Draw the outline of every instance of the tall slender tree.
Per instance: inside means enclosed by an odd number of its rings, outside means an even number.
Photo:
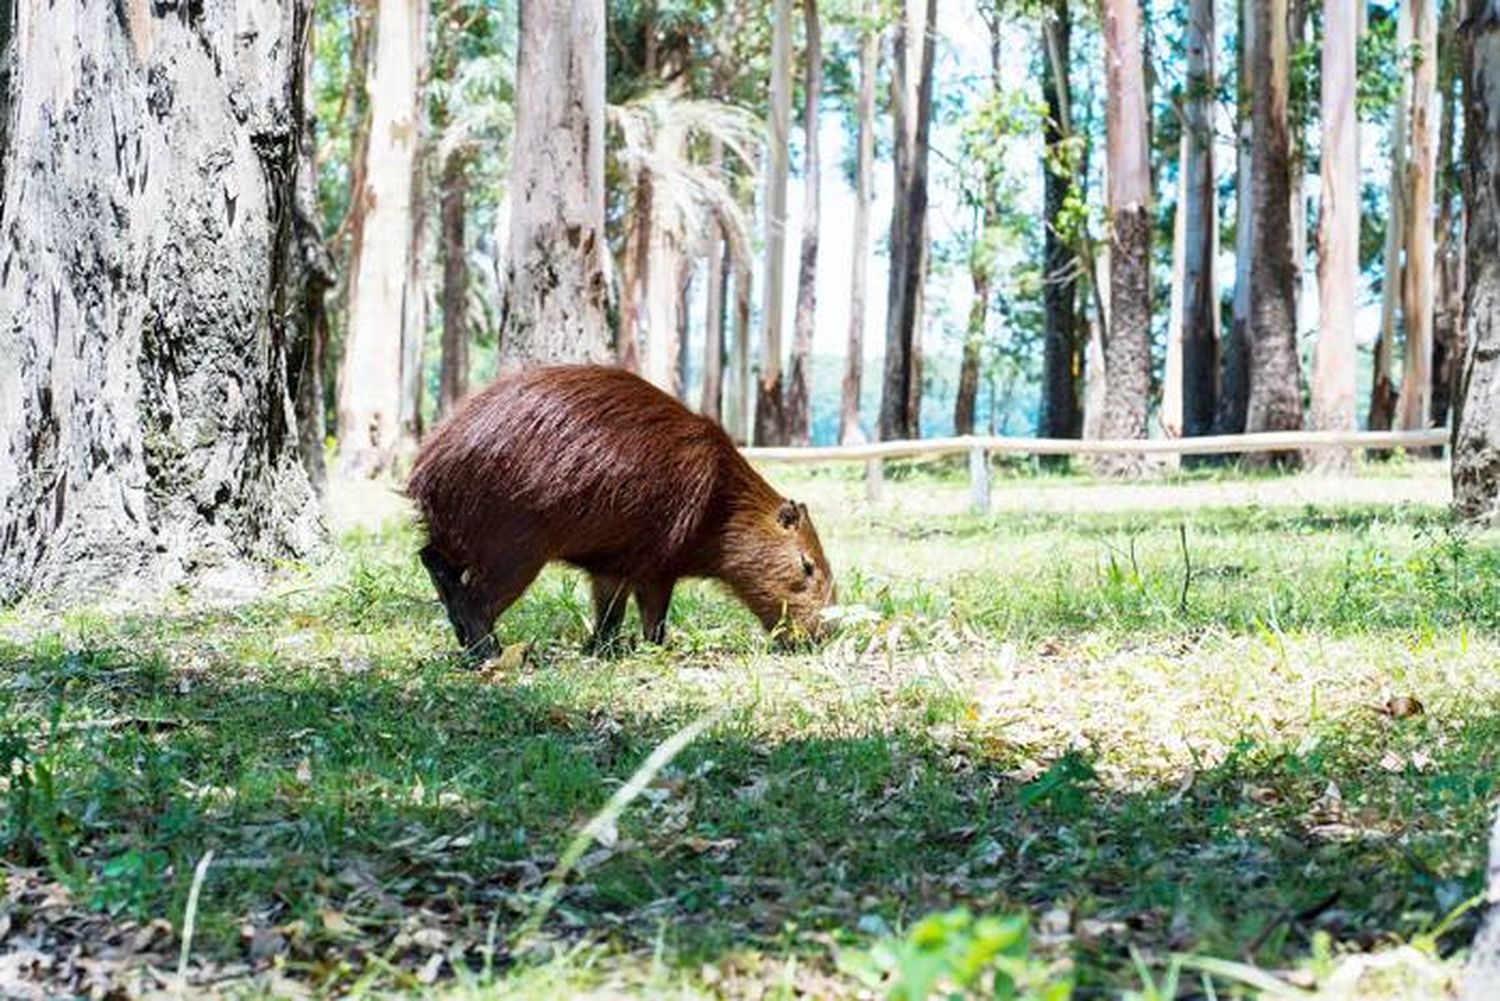
[[[794,328],[794,340],[786,402],[787,433],[791,444],[806,445],[811,441],[809,365],[816,314],[816,284],[820,225],[819,202],[820,164],[818,125],[822,86],[822,42],[817,0],[802,0],[804,13],[806,78],[804,88],[804,194],[800,259]]]
[[[1445,426],[1449,416],[1458,361],[1461,356],[1463,278],[1462,215],[1458,202],[1460,166],[1455,160],[1457,121],[1462,112],[1460,97],[1460,69],[1458,24],[1460,3],[1456,0],[1444,6],[1439,37],[1439,62],[1440,122],[1436,182],[1436,194],[1438,207],[1436,280],[1433,331],[1431,424]]]
[[[765,178],[765,283],[762,302],[762,338],[755,418],[755,441],[759,444],[780,444],[786,440],[786,423],[782,361],[783,301],[785,277],[785,249],[787,214],[788,150],[792,89],[791,0],[775,0],[773,7],[773,29],[770,92],[770,127]]]
[[[411,435],[413,365],[421,356],[414,346],[420,340],[424,323],[418,265],[418,152],[424,116],[419,88],[425,54],[423,0],[377,0],[373,56],[368,79],[369,124],[360,187],[353,192],[346,333],[338,396],[339,471],[345,476],[372,476],[389,469],[401,446],[403,417]]]
[[[1302,423],[1300,373],[1296,342],[1295,277],[1290,216],[1290,146],[1288,124],[1290,69],[1287,0],[1254,0],[1254,25],[1251,65],[1255,97],[1252,115],[1253,139],[1250,156],[1250,210],[1252,217],[1249,318],[1249,391],[1247,431],[1300,429]],[[1292,455],[1277,455],[1273,461],[1292,462]]]
[[[1146,435],[1150,385],[1150,171],[1147,141],[1147,113],[1140,10],[1136,0],[1104,0],[1102,7],[1106,118],[1107,195],[1111,243],[1109,327],[1105,343],[1106,394],[1101,432],[1105,438],[1140,438]],[[1103,468],[1122,469],[1134,464],[1115,457],[1103,463]]]
[[[604,0],[577,0],[567,5],[544,0],[522,0],[520,8],[515,135],[511,179],[510,252],[507,261],[505,306],[501,336],[501,367],[514,368],[539,361],[602,362],[611,357],[605,319],[607,250],[604,237]]]
[[[1435,246],[1434,219],[1435,177],[1437,166],[1436,129],[1438,122],[1436,0],[1409,0],[1413,25],[1410,155],[1402,298],[1405,341],[1403,376],[1398,401],[1397,426],[1405,430],[1426,427],[1431,409]]]
[[[1312,380],[1312,424],[1319,430],[1352,430],[1355,426],[1355,300],[1359,268],[1359,187],[1355,101],[1356,79],[1356,0],[1324,0],[1321,73],[1321,118],[1322,122],[1319,257],[1319,300],[1321,313]],[[1309,456],[1313,463],[1323,469],[1346,467],[1349,463],[1348,452],[1329,448]]]
[[[924,16],[922,0],[905,0],[905,14],[897,24],[892,89],[895,191],[889,240],[890,262],[888,289],[886,349],[879,432],[886,440],[913,437],[919,433],[920,374],[920,332],[927,258],[927,165],[932,105],[932,83],[937,0],[926,0]]]
[[[875,24],[876,0],[861,0],[859,79],[856,115],[858,132],[855,171],[856,203],[852,250],[849,321],[844,374],[841,389],[839,441],[844,444],[857,443],[865,438],[859,420],[864,344],[865,305],[870,237],[870,217],[873,181],[875,89],[879,58],[880,37]]]
[[[1397,4],[1396,51],[1403,64],[1397,101],[1391,113],[1390,154],[1391,169],[1386,218],[1381,322],[1373,354],[1372,385],[1367,422],[1371,430],[1391,429],[1395,417],[1396,389],[1391,372],[1403,278],[1402,257],[1404,251],[1409,181],[1407,143],[1411,106],[1411,73],[1403,66],[1412,42],[1413,27],[1411,4]]]
[[[1182,357],[1182,433],[1191,437],[1212,432],[1217,402],[1219,322],[1219,303],[1214,273],[1218,214],[1214,167],[1215,24],[1213,0],[1193,0],[1189,5],[1186,35],[1186,90],[1183,103],[1183,254],[1180,321]]]
[[[1251,209],[1251,184],[1250,153],[1253,140],[1252,110],[1255,99],[1252,60],[1255,47],[1256,18],[1251,15],[1250,0],[1239,4],[1239,26],[1237,108],[1235,252],[1235,278],[1230,329],[1223,348],[1215,431],[1221,434],[1237,434],[1245,431],[1249,397],[1250,351],[1250,272],[1253,256],[1255,216]]]
[[[1078,328],[1077,279],[1080,264],[1074,246],[1073,222],[1068,218],[1069,197],[1078,181],[1073,152],[1066,144],[1071,135],[1071,88],[1069,74],[1071,55],[1072,19],[1069,0],[1051,0],[1042,13],[1041,38],[1042,91],[1047,110],[1042,139],[1045,145],[1044,176],[1043,370],[1039,430],[1041,437],[1076,438],[1082,431],[1079,385],[1083,360]]]
[[[999,166],[989,156],[976,156],[972,165],[980,171],[977,187],[969,196],[978,199],[978,232],[969,249],[969,264],[972,294],[961,358],[954,413],[955,434],[964,435],[974,433],[982,350],[984,343],[995,260],[994,239],[1000,223],[1000,210],[997,171]],[[994,7],[980,7],[990,35],[990,101],[999,101],[1002,96],[1002,23],[999,10]],[[983,142],[989,146],[995,139],[986,135]]]

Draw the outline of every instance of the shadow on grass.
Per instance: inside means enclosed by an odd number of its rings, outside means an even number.
[[[962,902],[982,911],[1025,907],[1066,913],[1083,996],[1130,981],[1126,949],[1193,950],[1276,963],[1304,953],[1316,930],[1361,946],[1424,929],[1478,887],[1486,809],[1500,757],[1500,710],[1470,719],[1328,719],[1309,748],[1242,741],[1223,762],[1171,783],[1122,790],[1098,781],[1087,757],[1063,747],[1046,748],[1040,775],[1018,750],[977,733],[916,727],[894,712],[891,728],[809,739],[741,711],[685,752],[621,821],[617,841],[590,854],[547,928],[561,938],[591,938],[648,958],[656,948],[685,969],[744,948],[827,956],[830,947]],[[229,671],[90,649],[12,659],[0,696],[0,774],[9,774],[0,847],[9,862],[48,870],[72,889],[79,907],[137,920],[165,917],[180,927],[193,865],[207,848],[216,852],[199,913],[199,955],[269,964],[279,956],[292,973],[328,989],[350,982],[375,958],[412,972],[443,952],[445,965],[482,965],[484,950],[521,922],[565,839],[684,717],[625,714],[545,670],[485,678],[434,659],[400,668],[327,660],[291,666],[243,661]]]

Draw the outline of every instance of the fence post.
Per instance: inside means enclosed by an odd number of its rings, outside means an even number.
[[[878,456],[866,460],[866,498],[869,503],[880,503],[884,498],[884,487],[883,462]]]
[[[978,514],[988,514],[990,485],[989,478],[989,464],[987,452],[982,446],[974,445],[969,448],[969,471],[971,491],[971,512]]]

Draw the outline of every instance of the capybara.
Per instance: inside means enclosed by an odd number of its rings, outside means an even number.
[[[820,611],[833,599],[832,575],[806,506],[778,494],[745,460],[722,429],[631,372],[603,366],[552,366],[505,375],[471,398],[429,436],[418,455],[406,488],[426,528],[428,543],[420,554],[463,647],[481,656],[493,650],[492,629],[496,618],[524,592],[548,561],[563,561],[590,573],[595,624],[590,648],[607,648],[618,633],[628,595],[634,594],[647,641],[661,643],[673,587],[680,577],[718,578],[768,629],[783,637],[820,633]]]

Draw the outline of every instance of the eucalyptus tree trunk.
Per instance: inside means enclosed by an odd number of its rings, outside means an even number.
[[[500,362],[503,370],[543,362],[604,362],[611,359],[605,311],[607,292],[604,221],[604,0],[579,0],[565,5],[546,0],[522,0],[520,7],[514,137],[510,183],[510,251],[506,263],[506,294],[501,326]]]
[[[1106,93],[1106,139],[1108,206],[1111,242],[1109,327],[1104,347],[1106,381],[1101,433],[1105,438],[1145,438],[1150,387],[1150,172],[1147,142],[1147,113],[1139,4],[1134,0],[1105,0],[1102,8]],[[1139,464],[1132,458],[1107,456],[1099,467],[1121,472]]]
[[[402,445],[403,417],[411,418],[403,398],[413,374],[407,371],[421,353],[411,348],[422,332],[407,327],[420,321],[421,284],[415,280],[418,227],[416,217],[417,155],[424,112],[419,91],[425,48],[422,30],[424,5],[420,0],[377,0],[373,57],[367,83],[369,118],[362,183],[352,194],[354,215],[347,293],[347,327],[339,385],[338,404],[339,472],[344,476],[372,477],[390,469]]]
[[[786,426],[782,369],[783,297],[784,293],[789,134],[792,92],[791,0],[775,0],[773,7],[768,158],[765,180],[765,263],[761,321],[763,326],[754,436],[756,444],[780,444],[785,442]]]
[[[786,432],[791,445],[808,445],[811,440],[810,398],[808,369],[816,318],[816,281],[820,219],[819,206],[820,159],[818,127],[822,82],[822,45],[817,0],[802,0],[804,9],[806,69],[804,115],[805,139],[803,218],[791,368],[786,398]]]
[[[1215,190],[1213,106],[1216,82],[1214,53],[1215,35],[1214,6],[1212,0],[1191,0],[1185,37],[1187,57],[1187,92],[1183,110],[1186,129],[1182,151],[1185,195],[1181,305],[1181,433],[1189,437],[1212,433],[1218,394],[1219,301],[1214,273],[1217,238],[1218,209]]]
[[[864,346],[865,305],[870,237],[871,192],[873,181],[875,88],[879,56],[879,36],[871,23],[875,13],[875,0],[861,0],[861,33],[857,110],[858,130],[855,186],[856,196],[850,285],[851,293],[845,367],[841,390],[839,442],[843,444],[855,444],[865,439],[859,418]]]
[[[306,262],[299,261],[298,186],[305,159],[303,55],[310,10],[305,3],[252,2],[184,8],[23,0],[6,4],[0,36],[0,72],[6,95],[0,147],[0,453],[0,602],[35,593],[65,598],[161,592],[188,581],[244,587],[254,562],[311,549],[318,540],[317,506],[301,463],[287,357],[301,342]]]
[[[1460,168],[1454,159],[1457,119],[1462,113],[1459,90],[1460,72],[1458,24],[1459,3],[1448,3],[1443,11],[1439,42],[1439,58],[1441,115],[1436,180],[1438,206],[1436,279],[1432,363],[1433,385],[1430,419],[1433,426],[1444,426],[1448,420],[1452,400],[1458,360],[1461,356],[1463,283],[1462,212],[1456,211]]]
[[[1391,112],[1391,172],[1387,200],[1381,322],[1374,350],[1371,393],[1367,423],[1371,430],[1391,429],[1395,418],[1396,388],[1391,376],[1391,364],[1403,278],[1402,255],[1406,243],[1405,232],[1408,196],[1407,141],[1411,100],[1410,74],[1403,70],[1397,101]],[[1396,44],[1398,53],[1406,53],[1412,44],[1413,24],[1410,3],[1397,4]]]
[[[1414,36],[1409,174],[1402,299],[1405,340],[1403,375],[1398,401],[1397,426],[1402,429],[1426,428],[1431,408],[1434,289],[1434,185],[1437,162],[1437,33],[1436,0],[1408,0],[1402,5],[1411,9]]]
[[[919,432],[920,375],[920,332],[926,264],[927,161],[930,129],[934,48],[931,37],[935,29],[937,0],[926,0],[924,17],[921,13],[921,0],[907,0],[896,33],[892,96],[895,143],[893,162],[895,185],[889,243],[890,247],[886,346],[879,432],[884,439],[914,438]]]
[[[1464,157],[1468,173],[1465,185],[1467,274],[1465,292],[1463,359],[1454,400],[1452,470],[1455,511],[1463,518],[1489,523],[1500,510],[1500,201],[1496,194],[1500,189],[1500,0],[1468,0],[1466,5],[1465,84]],[[1489,963],[1492,972],[1500,966],[1491,934]]]
[[[327,493],[327,474],[325,456],[326,424],[325,372],[330,328],[327,300],[337,281],[334,260],[323,237],[323,222],[317,199],[317,173],[315,165],[314,102],[311,86],[315,50],[312,37],[314,19],[308,18],[302,58],[302,70],[294,88],[302,110],[298,134],[298,159],[293,206],[293,231],[294,249],[289,276],[290,289],[301,291],[301,332],[287,338],[288,364],[302,463],[313,488],[321,497]]]
[[[1252,124],[1250,210],[1253,218],[1250,256],[1249,372],[1248,432],[1299,429],[1302,425],[1300,374],[1296,340],[1295,280],[1290,213],[1290,147],[1288,125],[1289,53],[1286,0],[1255,0],[1253,15],[1256,20],[1251,62],[1254,93]],[[1294,462],[1293,454],[1274,454],[1269,461]]]
[[[1358,172],[1356,118],[1356,0],[1325,0],[1321,90],[1322,142],[1319,253],[1319,291],[1320,315],[1312,384],[1312,425],[1317,430],[1353,430],[1356,424],[1355,401],[1356,350],[1354,333],[1358,276],[1360,189]],[[1320,469],[1343,469],[1351,465],[1347,451],[1331,449],[1312,453],[1308,458]]]
[[[999,200],[992,174],[986,170],[981,189],[982,204],[979,234],[970,251],[970,274],[973,291],[961,359],[954,414],[955,434],[965,435],[974,433],[982,350],[985,336],[995,255],[990,248],[990,235],[999,225]],[[994,96],[1001,96],[1002,54],[1002,26],[998,16],[987,17],[990,34],[990,85]]]
[[[708,268],[706,298],[704,368],[699,405],[699,413],[716,421],[722,421],[725,303],[732,261],[729,245],[716,224],[712,224],[707,253]],[[720,155],[714,162],[722,162],[721,141],[715,139],[713,143]]]
[[[1248,8],[1250,0],[1240,4],[1239,26],[1236,170],[1235,180],[1236,198],[1235,280],[1231,326],[1222,356],[1218,400],[1215,413],[1215,433],[1236,434],[1245,431],[1249,393],[1250,347],[1249,342],[1250,294],[1250,267],[1252,259],[1254,216],[1250,208],[1250,150],[1253,140],[1252,108],[1254,99],[1251,59],[1255,46],[1255,21]]]
[[[440,211],[443,261],[442,298],[443,323],[437,413],[440,418],[451,412],[468,391],[468,270],[466,250],[466,231],[467,157],[461,150],[448,154],[443,173]]]
[[[1039,434],[1044,437],[1071,438],[1082,433],[1078,376],[1083,360],[1078,328],[1077,295],[1078,258],[1065,219],[1069,195],[1077,181],[1062,144],[1071,136],[1071,87],[1069,77],[1072,25],[1069,0],[1051,0],[1044,14],[1041,29],[1043,98],[1048,109],[1043,134],[1046,153],[1043,168],[1045,217],[1043,295],[1044,324],[1043,365]]]
[[[753,268],[751,260],[736,253],[733,257],[733,328],[732,377],[729,381],[729,395],[728,406],[730,418],[727,430],[738,444],[748,444],[751,439],[752,425],[751,322]]]

